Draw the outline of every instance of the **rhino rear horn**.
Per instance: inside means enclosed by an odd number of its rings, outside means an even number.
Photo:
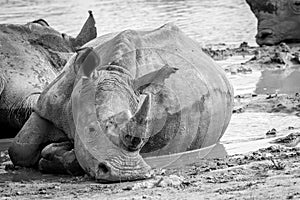
[[[80,32],[73,42],[73,47],[80,47],[91,40],[97,37],[97,31],[95,25],[95,20],[93,16],[92,11],[87,11],[89,12],[89,16],[87,20],[83,26]]]

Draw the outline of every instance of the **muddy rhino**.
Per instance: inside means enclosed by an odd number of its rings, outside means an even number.
[[[95,22],[91,11],[89,16],[80,33],[76,38],[61,33],[51,28],[45,20],[41,19],[23,25],[5,24],[0,24],[0,123],[1,131],[0,138],[7,137],[14,137],[31,114],[32,109],[45,86],[55,79],[59,72],[76,49],[92,39],[96,38],[96,33]]]
[[[159,28],[151,31],[143,31],[127,30],[122,32],[105,35],[89,42],[70,59],[59,76],[43,91],[34,110],[29,119],[15,138],[9,150],[10,158],[14,164],[28,167],[36,167],[45,172],[65,172],[73,174],[79,173],[81,169],[99,182],[133,180],[146,178],[150,176],[151,169],[143,158],[151,156],[167,155],[205,147],[218,142],[224,133],[231,117],[233,100],[233,90],[225,75],[224,71],[208,56],[204,53],[198,43],[188,37],[174,25],[167,24]]]
[[[262,45],[275,45],[281,42],[300,42],[300,0],[246,0],[250,7],[252,11],[255,15],[258,21],[256,40],[257,44]]]

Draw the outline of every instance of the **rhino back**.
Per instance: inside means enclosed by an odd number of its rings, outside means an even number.
[[[28,40],[30,36],[30,30],[26,27],[19,25],[6,25],[2,24],[0,27],[0,72],[5,81],[5,86],[1,94],[0,103],[0,122],[7,123],[7,119],[8,113],[16,109],[22,104],[19,103],[23,101],[29,96],[34,93],[38,93],[56,77],[56,73],[46,56],[44,51],[35,46],[31,45]],[[28,105],[29,108],[34,105]]]

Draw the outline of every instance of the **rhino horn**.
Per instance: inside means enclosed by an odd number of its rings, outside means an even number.
[[[149,133],[150,133],[149,128],[149,118],[151,103],[151,98],[150,94],[145,97],[145,98],[142,104],[139,108],[138,110],[132,118],[126,123],[125,127],[126,128],[122,130],[121,140],[127,149],[127,150],[132,151],[136,151],[142,148],[142,147],[146,142],[150,136]]]
[[[142,104],[138,110],[133,117],[134,121],[138,124],[141,125],[146,125],[148,121],[148,117],[150,113],[151,102],[151,98],[150,94],[147,94]]]
[[[89,12],[89,16],[87,20],[83,26],[79,34],[78,35],[72,42],[73,47],[80,47],[91,40],[97,37],[97,31],[95,25],[95,20],[93,16],[92,11],[87,11]]]

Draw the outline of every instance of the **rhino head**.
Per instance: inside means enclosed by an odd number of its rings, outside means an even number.
[[[77,78],[71,97],[73,118],[75,126],[74,148],[78,162],[85,171],[97,180],[101,182],[110,181],[119,181],[141,179],[146,178],[150,176],[150,168],[139,154],[140,150],[147,141],[149,137],[149,113],[151,109],[151,94],[138,95],[134,92],[132,84],[132,77],[125,69],[115,65],[99,66],[99,56],[89,47],[78,51],[78,55],[74,65],[78,67]]]
[[[258,21],[258,25],[256,39],[257,44],[262,45],[273,45],[277,44],[281,42],[300,42],[300,0],[246,0],[250,7],[252,11],[255,15]]]

